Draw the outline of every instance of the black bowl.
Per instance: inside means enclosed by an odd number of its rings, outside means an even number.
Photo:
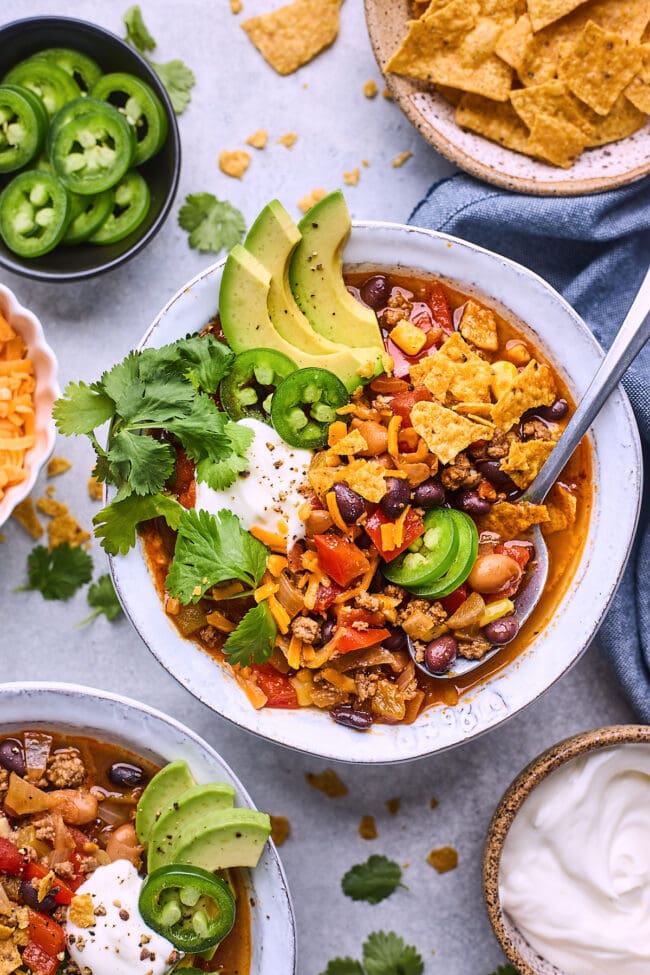
[[[135,50],[115,35],[96,25],[72,18],[45,16],[16,20],[0,28],[0,79],[17,63],[45,48],[64,47],[76,49],[96,60],[104,72],[128,72],[145,81],[154,89],[166,110],[169,131],[165,143],[157,155],[139,167],[151,190],[151,206],[143,223],[129,236],[115,244],[60,246],[40,258],[24,259],[12,253],[0,238],[0,266],[24,276],[47,281],[70,281],[83,279],[110,270],[134,256],[155,236],[169,214],[176,192],[180,173],[181,153],[177,121],[167,93],[155,72]],[[15,175],[8,174],[0,180],[0,190]]]

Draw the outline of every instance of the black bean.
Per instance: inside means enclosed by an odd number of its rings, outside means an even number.
[[[445,490],[441,483],[434,479],[429,479],[421,484],[415,489],[414,496],[414,504],[418,507],[426,509],[442,506],[446,499],[446,495]]]
[[[456,659],[458,654],[458,645],[456,640],[449,635],[445,635],[438,638],[429,643],[425,650],[424,661],[426,667],[432,674],[443,674],[448,671]]]
[[[380,503],[380,507],[383,513],[389,518],[393,519],[399,517],[410,502],[411,490],[407,480],[393,477],[390,477],[385,480],[387,491]]]
[[[113,784],[119,787],[126,788],[132,788],[141,785],[145,779],[144,772],[140,767],[126,763],[116,763],[111,766],[108,773],[108,777]]]
[[[501,470],[498,460],[486,460],[488,461],[477,462],[476,467],[481,474],[497,489],[508,492],[518,489],[508,474]]]
[[[16,739],[7,739],[0,744],[0,764],[3,768],[20,776],[25,775],[25,763],[23,747],[22,743]]]
[[[322,639],[323,643],[329,642],[333,637],[336,626],[335,620],[329,618],[325,620],[322,629]]]
[[[337,483],[334,487],[334,491],[338,508],[342,518],[346,524],[354,524],[365,513],[365,505],[361,496],[354,491],[347,485],[343,483]]]
[[[458,492],[457,497],[457,502],[460,509],[468,514],[476,516],[487,514],[490,510],[490,501],[480,498],[476,490],[469,489]]]
[[[486,638],[494,645],[503,645],[508,643],[514,639],[519,630],[519,623],[514,615],[503,617],[487,624],[483,629]]]
[[[387,278],[383,275],[374,275],[366,280],[360,288],[360,296],[363,302],[376,311],[385,307],[391,292],[391,288]]]
[[[406,644],[406,633],[400,627],[390,627],[390,636],[382,641],[382,646],[389,651],[397,651],[402,649]]]
[[[544,420],[552,422],[557,422],[561,420],[567,415],[569,408],[568,402],[564,398],[560,398],[547,407],[541,407],[536,410],[537,414]]]
[[[360,710],[355,710],[350,704],[343,704],[333,707],[330,711],[331,716],[335,722],[349,728],[360,731],[365,731],[372,725],[373,721],[371,713]]]
[[[363,550],[367,550],[371,545],[372,541],[368,535],[364,531],[354,540],[357,547]]]
[[[54,894],[50,892],[39,902],[36,888],[33,887],[30,881],[21,881],[20,891],[22,902],[32,909],[48,915],[52,913],[56,909],[57,905]]]

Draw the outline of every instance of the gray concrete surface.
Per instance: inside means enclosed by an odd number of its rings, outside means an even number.
[[[210,741],[235,768],[261,808],[290,817],[292,833],[281,852],[293,894],[299,931],[300,975],[318,975],[335,955],[359,957],[362,940],[373,930],[394,930],[421,950],[427,974],[487,975],[502,959],[485,917],[480,890],[480,851],[487,823],[500,794],[523,765],[549,744],[572,732],[633,717],[595,650],[539,701],[490,735],[438,757],[395,768],[338,768],[350,791],[345,799],[329,800],[305,784],[304,772],[321,770],[325,763],[263,743],[219,719],[182,689],[155,662],[124,619],[110,625],[102,618],[82,630],[75,626],[88,613],[83,592],[68,603],[45,603],[38,594],[13,592],[25,581],[30,540],[18,525],[8,523],[0,550],[1,680],[48,679],[71,680],[132,695],[183,720]],[[183,57],[198,76],[190,107],[180,120],[184,157],[179,197],[169,221],[153,244],[130,264],[84,285],[50,286],[0,273],[0,277],[41,319],[60,361],[62,381],[94,378],[135,344],[154,315],[176,288],[212,260],[189,249],[175,218],[184,194],[207,189],[240,205],[249,221],[270,197],[278,195],[297,216],[296,201],[311,188],[339,186],[342,173],[369,160],[358,186],[346,190],[355,217],[404,220],[431,182],[449,172],[449,165],[418,137],[396,107],[379,96],[371,102],[362,95],[362,83],[372,77],[383,87],[367,39],[360,0],[347,0],[342,9],[341,37],[330,51],[289,79],[275,76],[248,42],[225,0],[144,0],[144,16],[158,43],[158,58]],[[353,903],[342,895],[339,881],[346,870],[372,853],[384,853],[404,864],[407,887],[377,906]],[[93,20],[119,33],[124,3],[97,3],[92,0],[4,0],[0,13],[3,21],[39,13],[60,13]],[[57,496],[88,526],[95,509],[85,490],[93,459],[85,443],[66,440],[56,450],[74,462],[73,471],[56,480]],[[237,148],[259,126],[272,133],[267,150],[253,153],[253,163],[241,183],[219,173],[216,160],[221,148]],[[457,871],[439,877],[424,860],[431,847],[448,844],[459,848],[460,862]],[[359,838],[357,827],[362,814],[376,815],[379,835],[372,843]],[[244,0],[245,15],[271,9],[272,0]],[[291,130],[300,137],[292,151],[275,144],[276,137]],[[391,169],[390,160],[406,149],[415,154],[402,169]],[[391,818],[383,803],[397,795],[403,800],[399,814]],[[105,570],[103,553],[94,546],[96,575]]]

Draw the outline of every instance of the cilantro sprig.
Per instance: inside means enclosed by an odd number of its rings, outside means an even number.
[[[405,944],[404,940],[393,932],[373,932],[368,937],[362,948],[362,963],[349,957],[332,959],[322,975],[421,975],[424,971],[424,962],[414,946]]]
[[[218,253],[223,249],[229,250],[241,241],[247,228],[242,212],[227,201],[221,201],[208,191],[187,195],[184,205],[180,209],[178,217],[179,226],[190,234],[188,240],[190,246],[200,251]]]
[[[35,546],[29,554],[27,564],[29,584],[16,591],[38,590],[46,600],[68,600],[84,585],[92,579],[93,563],[91,556],[84,550],[65,542],[49,550],[41,545]]]
[[[77,626],[83,626],[91,622],[100,615],[104,614],[109,622],[115,620],[122,612],[122,608],[112,583],[111,577],[107,574],[103,574],[89,588],[87,595],[88,604],[94,611]]]
[[[175,113],[181,115],[191,100],[191,90],[197,81],[191,69],[181,60],[175,59],[165,63],[156,63],[149,58],[147,52],[153,51],[156,47],[156,42],[145,24],[140,6],[136,4],[127,10],[123,16],[123,20],[126,30],[126,39],[147,61],[151,67],[158,75],[169,96]]]
[[[398,864],[381,855],[371,855],[365,863],[354,865],[342,878],[342,889],[344,894],[354,900],[362,900],[372,904],[376,904],[391,895],[401,885],[402,871]]]

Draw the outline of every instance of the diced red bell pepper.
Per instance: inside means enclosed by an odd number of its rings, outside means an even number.
[[[61,964],[58,958],[47,953],[31,940],[24,949],[22,953],[22,961],[31,971],[35,975],[55,975]]]
[[[442,328],[444,332],[450,334],[454,331],[452,318],[447,298],[443,289],[438,283],[432,285],[428,300],[428,304],[431,310],[434,321]]]
[[[382,642],[390,636],[390,631],[385,628],[371,628],[363,630],[358,630],[351,626],[342,626],[337,628],[336,635],[336,648],[339,653],[344,654],[355,650],[368,648]]]
[[[73,892],[60,878],[56,877],[50,893],[52,893],[56,902],[63,905],[70,905],[73,896]],[[36,862],[30,861],[25,868],[24,879],[28,881],[35,879],[40,880],[48,874],[49,870]]]
[[[0,838],[0,873],[4,873],[16,877],[22,877],[29,861],[25,855],[21,854],[16,844],[4,838]]]
[[[419,386],[410,391],[403,392],[398,394],[391,399],[390,406],[392,412],[402,417],[402,428],[412,427],[410,416],[411,411],[416,403],[425,401],[429,402],[433,401],[433,396],[429,390],[425,387]]]
[[[314,611],[318,613],[324,613],[332,606],[336,598],[345,590],[340,586],[334,582],[327,586],[320,585],[318,589],[314,605]]]
[[[42,913],[30,910],[28,928],[30,941],[40,948],[46,954],[54,956],[64,951],[66,942],[64,930],[56,921]]]
[[[354,579],[366,571],[369,567],[369,561],[360,549],[352,542],[333,533],[315,535],[313,539],[317,549],[319,565],[324,572],[342,586],[346,586]]]
[[[414,510],[409,510],[405,518],[402,544],[394,549],[387,551],[382,548],[381,528],[382,524],[395,523],[384,515],[378,507],[375,512],[368,518],[365,527],[367,533],[377,548],[382,558],[387,562],[391,561],[403,552],[412,542],[423,534],[425,530],[422,518]]]
[[[287,676],[280,673],[270,664],[252,664],[251,669],[256,676],[257,685],[267,697],[266,707],[282,709],[294,709],[298,707],[298,699],[294,688]]]
[[[525,569],[530,559],[531,553],[531,549],[530,545],[520,544],[514,541],[510,541],[496,545],[494,551],[498,554],[503,554],[507,555],[519,564],[522,569]]]
[[[447,596],[441,600],[442,605],[445,611],[450,615],[452,615],[468,597],[471,589],[467,583],[463,583],[463,584]]]
[[[364,609],[343,605],[338,614],[338,624],[342,626],[348,626],[355,622],[361,622],[365,624],[369,627],[383,627],[385,622],[384,615],[380,612],[373,612]]]

